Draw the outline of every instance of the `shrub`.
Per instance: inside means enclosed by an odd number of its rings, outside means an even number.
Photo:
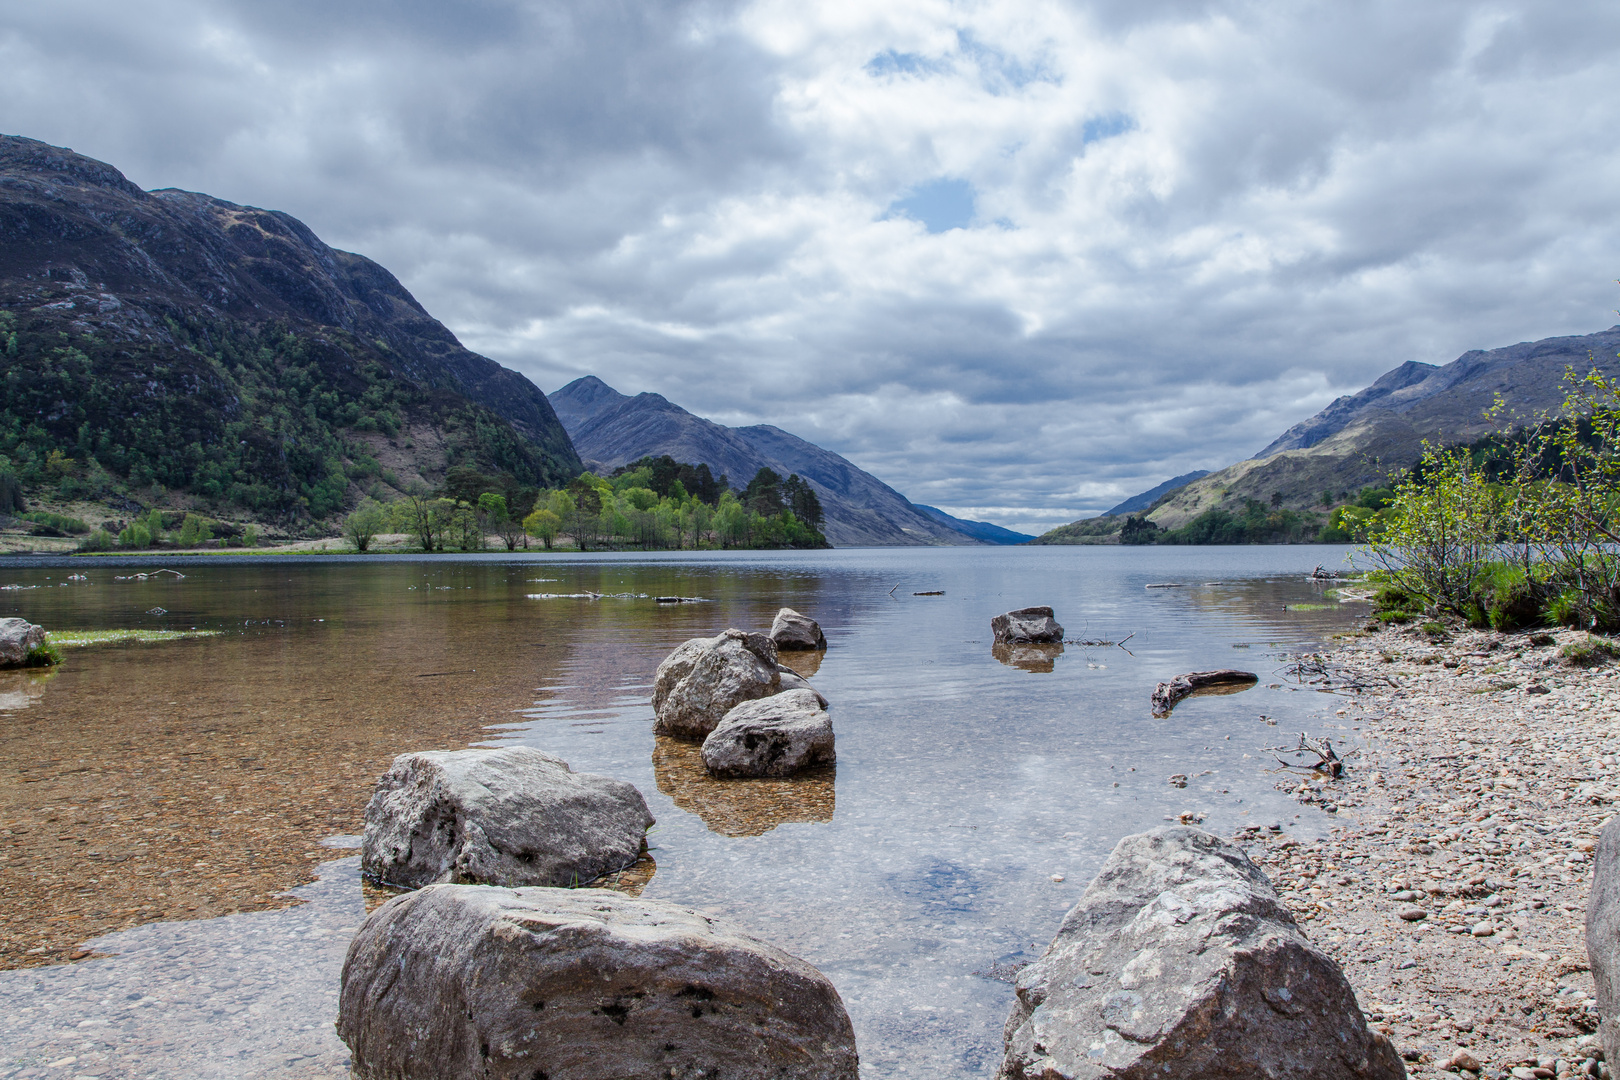
[[[136,522],[127,526],[118,534],[117,541],[120,547],[132,549],[142,549],[152,546],[152,537],[146,525],[140,522]]]
[[[1587,667],[1595,666],[1620,655],[1620,647],[1607,639],[1595,637],[1567,644],[1560,649],[1560,656],[1572,666]]]
[[[36,646],[28,651],[23,664],[26,667],[48,667],[61,664],[63,660],[61,652],[47,640],[43,645]]]
[[[1411,612],[1403,610],[1384,610],[1376,612],[1374,617],[1381,622],[1396,625],[1404,625],[1412,622],[1416,616]]]
[[[34,523],[37,527],[33,530],[36,535],[81,535],[90,531],[90,526],[80,519],[44,511],[35,511],[20,515],[22,519]]]
[[[258,529],[253,524],[249,524],[244,527],[241,538],[242,547],[257,547],[260,542],[260,537]]]
[[[80,542],[78,547],[79,551],[104,551],[111,550],[114,545],[115,539],[105,528],[98,528],[83,538]]]

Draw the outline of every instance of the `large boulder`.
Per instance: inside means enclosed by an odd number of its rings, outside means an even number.
[[[1157,1080],[1164,1077],[1198,1077],[1202,1080],[1396,1080],[1405,1076],[1404,1066],[1389,1040],[1370,1030],[1338,965],[1304,937],[1261,871],[1236,847],[1202,830],[1172,825],[1122,839],[1039,960],[1021,971],[1016,982],[1017,1000],[1007,1023],[1001,1080]]]
[[[762,699],[746,702],[730,710],[702,745],[702,759],[710,774],[721,777],[783,777],[815,764],[829,764],[835,762],[834,735],[831,720],[824,707],[825,703],[813,689],[793,689]]]
[[[827,699],[816,690],[808,680],[793,669],[784,665],[778,664],[778,670],[780,681],[778,693],[799,689],[808,690],[815,695],[821,707],[825,708],[830,707]]]
[[[1603,828],[1594,852],[1593,876],[1586,916],[1586,941],[1590,968],[1594,983],[1599,1020],[1598,1034],[1610,1063],[1620,1062],[1620,817],[1613,817]]]
[[[705,1076],[736,1080],[856,1080],[858,1061],[851,1022],[834,987],[812,965],[710,917],[663,901],[629,898],[608,890],[518,889],[439,885],[394,898],[367,917],[349,947],[342,977],[337,1033],[349,1045],[358,1080],[603,1080]]]
[[[640,792],[631,784],[607,777],[573,772],[565,761],[536,749],[521,747],[401,754],[380,781],[366,809],[362,851],[362,871],[377,880],[414,889],[434,883],[565,886],[582,884],[635,863],[644,847],[646,829],[655,823]]]
[[[1065,629],[1055,621],[1053,608],[1045,606],[1037,606],[1011,611],[995,617],[990,621],[996,643],[1020,644],[1037,643],[1062,643]]]
[[[781,688],[777,649],[769,636],[730,629],[713,638],[688,639],[661,663],[656,671],[653,705],[656,716],[655,733],[693,739],[704,739],[730,710],[740,703],[776,694]]]
[[[0,668],[22,667],[27,663],[30,651],[45,646],[46,634],[44,628],[17,617],[0,618]]]
[[[824,634],[816,621],[789,608],[780,608],[768,634],[779,650],[789,651],[812,650],[824,650],[827,646]]]

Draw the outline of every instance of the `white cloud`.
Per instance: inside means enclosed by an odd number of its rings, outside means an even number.
[[[1097,510],[1171,475],[1244,457],[1334,397],[1409,359],[1443,363],[1463,351],[1611,323],[1620,155],[1613,147],[1618,12],[1600,4],[1402,4],[944,2],[679,4],[257,5],[168,0],[137,6],[67,0],[10,11],[0,26],[0,129],[67,145],[116,164],[144,186],[182,186],[295,213],[330,241],[382,261],[471,346],[526,372],[548,389],[587,371],[630,393],[649,389],[727,423],[771,422],[846,454],[920,501],[1030,529]],[[972,195],[943,218],[913,198],[927,191]]]

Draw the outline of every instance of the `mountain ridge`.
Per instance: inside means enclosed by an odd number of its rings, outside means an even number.
[[[896,491],[834,453],[768,424],[733,429],[696,415],[653,392],[625,396],[595,376],[583,376],[549,395],[554,409],[585,462],[610,470],[647,456],[668,455],[678,461],[708,465],[717,477],[724,473],[733,487],[743,487],[761,467],[770,467],[785,476],[794,472],[815,487],[825,515],[823,533],[834,546],[949,545],[974,544],[981,542],[926,515]]]

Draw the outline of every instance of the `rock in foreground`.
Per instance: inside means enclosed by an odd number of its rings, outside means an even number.
[[[1053,608],[1044,606],[1038,606],[1011,611],[995,617],[991,621],[995,642],[1014,644],[1043,643],[1062,643],[1065,629],[1055,621]]]
[[[702,745],[702,758],[710,774],[722,777],[785,777],[812,765],[832,763],[835,759],[834,734],[830,717],[823,707],[824,702],[813,689],[793,689],[762,699],[743,703],[730,710]]]
[[[779,610],[768,634],[779,650],[793,651],[806,650],[824,650],[827,646],[824,634],[816,621],[789,608],[784,607]]]
[[[1165,1077],[1197,1077],[1201,1080],[1394,1080],[1405,1077],[1404,1065],[1387,1039],[1368,1028],[1349,985],[1336,963],[1303,936],[1263,875],[1241,850],[1202,830],[1172,825],[1122,839],[1040,959],[1018,974],[1016,1003],[1007,1024],[1002,1080],[1147,1080]]]
[[[338,1033],[352,1051],[354,1075],[362,1080],[606,1080],[704,1076],[734,1080],[856,1080],[858,1062],[851,1022],[833,985],[808,963],[711,918],[663,901],[632,899],[607,890],[515,889],[442,885],[395,898],[368,916],[351,944],[343,970]]]
[[[563,760],[527,746],[399,755],[366,807],[362,855],[363,872],[380,881],[411,888],[446,882],[475,884],[565,886],[582,884],[635,863],[643,847],[646,829],[655,821],[634,785],[607,777],[573,772]]]
[[[775,694],[782,688],[775,643],[765,635],[729,629],[716,637],[691,639],[682,644],[658,666],[652,703],[656,714],[655,733],[693,739],[705,738],[731,709],[741,703]]]
[[[1601,832],[1594,854],[1593,876],[1586,914],[1586,941],[1599,1018],[1598,1034],[1609,1062],[1620,1062],[1620,816],[1610,819]]]
[[[30,652],[45,645],[46,636],[44,628],[21,618],[9,617],[0,620],[0,668],[20,667],[27,664]]]

